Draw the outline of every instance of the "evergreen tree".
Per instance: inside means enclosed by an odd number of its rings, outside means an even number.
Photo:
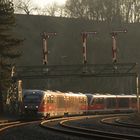
[[[10,0],[0,0],[0,111],[4,110],[3,109],[2,105],[4,101],[3,102],[3,97],[5,96],[7,89],[9,85],[9,81],[11,72],[11,68],[14,63],[15,59],[21,55],[20,48],[22,41],[21,39],[17,39],[13,30],[13,28],[15,25],[15,20],[13,4]]]

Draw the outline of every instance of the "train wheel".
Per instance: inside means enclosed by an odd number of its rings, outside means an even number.
[[[67,116],[69,115],[67,111],[65,114],[64,112],[64,117],[69,117]]]
[[[47,113],[45,117],[47,119],[51,118],[50,117],[50,113]]]

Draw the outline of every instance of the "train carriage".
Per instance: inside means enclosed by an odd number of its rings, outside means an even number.
[[[27,115],[36,114],[40,116],[47,117],[58,116],[71,115],[82,114],[86,112],[87,112],[87,96],[83,94],[68,92],[70,93],[65,93],[58,91],[54,91],[46,90],[48,91],[36,90],[24,90],[23,99],[23,113]]]
[[[83,94],[79,93],[75,93],[69,92],[70,93],[66,93],[66,102],[67,114],[82,114],[87,112],[87,108],[88,104],[86,103],[88,103],[87,100],[87,96]]]
[[[120,112],[136,111],[137,107],[137,99],[136,95],[118,95],[116,96],[117,102],[117,106],[118,110],[122,111]]]
[[[23,95],[23,105],[22,110],[23,114],[29,115],[33,115],[34,114],[39,116],[48,117],[62,116],[73,115],[78,115],[88,113],[88,114],[97,113],[110,113],[129,112],[136,111],[137,109],[137,99],[136,95],[112,95],[108,94],[104,95],[100,94],[87,94],[68,92],[66,93],[58,91],[54,91],[46,90],[48,91],[38,90],[24,90]]]
[[[129,112],[136,111],[137,109],[137,100],[136,95],[104,95],[96,94],[90,95],[92,94],[87,94],[88,100],[88,113],[108,113],[125,112]]]
[[[116,96],[114,95],[103,95],[97,94],[93,95],[95,94],[91,95],[90,94],[86,95],[88,96],[88,112],[91,113],[102,113],[100,112],[105,113],[107,111],[114,111],[115,108],[116,110]]]
[[[23,90],[23,96],[22,109],[21,109],[22,111],[22,115],[30,115],[28,114],[32,115],[36,115],[38,111],[39,110],[41,109],[40,105],[44,96],[44,95],[43,91],[39,90]]]

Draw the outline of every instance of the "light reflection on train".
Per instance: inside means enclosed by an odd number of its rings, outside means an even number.
[[[85,114],[100,113],[112,113],[117,112],[115,113],[122,112],[129,112],[136,111],[137,109],[137,99],[135,95],[109,95],[91,94],[73,93],[71,92],[65,93],[58,91],[52,91],[46,90],[48,91],[38,90],[24,90],[23,93],[23,98],[22,113],[25,115],[36,115],[44,117],[64,116],[71,115]]]

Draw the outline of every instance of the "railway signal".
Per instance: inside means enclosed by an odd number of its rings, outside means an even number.
[[[112,61],[113,63],[117,63],[117,50],[116,39],[118,34],[121,33],[125,33],[128,31],[124,30],[115,30],[117,31],[113,31],[110,33],[112,36]]]
[[[94,31],[92,32],[83,32],[81,33],[82,37],[83,49],[83,64],[87,64],[87,37],[90,35],[94,35],[98,32]]]
[[[55,36],[57,34],[54,32],[50,32],[48,33],[44,32],[42,33],[43,45],[43,64],[48,64],[48,40],[51,36]]]

